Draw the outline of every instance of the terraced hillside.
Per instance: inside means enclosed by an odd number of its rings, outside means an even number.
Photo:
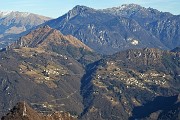
[[[127,119],[132,120],[139,119],[146,120],[151,120],[162,119],[167,120],[168,116],[166,113],[171,114],[173,110],[177,111],[174,118],[179,119],[178,114],[179,107],[172,107],[178,105],[180,101],[179,86],[180,88],[180,52],[174,52],[164,51],[157,49],[149,49],[145,49],[129,50],[112,55],[107,57],[88,66],[81,82],[82,83],[81,87],[83,99],[84,111],[81,115],[81,119],[86,119],[90,118],[100,120],[100,119],[127,120]]]

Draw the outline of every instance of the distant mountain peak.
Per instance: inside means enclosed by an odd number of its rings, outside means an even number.
[[[53,29],[49,27],[51,26],[48,25],[46,25],[42,27],[41,28]]]
[[[147,8],[146,8],[140,5],[136,4],[124,4],[118,7],[115,7],[104,9],[103,12],[108,13],[109,13],[120,16],[129,17],[134,15],[137,14],[140,16],[141,15],[145,17],[150,17],[154,15],[160,14],[161,12],[156,9],[150,8],[151,7]]]
[[[131,3],[133,4],[124,4],[120,6],[122,7],[143,7],[137,4]]]
[[[61,31],[59,31],[51,28],[47,25],[40,27],[35,30],[32,31],[25,36],[21,37],[17,42],[11,45],[11,48],[27,47],[37,47],[41,44],[45,43],[46,42],[51,42],[48,40],[52,39],[53,39],[53,40],[62,38],[64,36],[59,32]]]
[[[52,28],[47,25],[43,26],[42,26],[33,31],[30,32],[30,34],[35,32],[39,33],[40,32],[43,34],[47,32],[51,32],[49,31],[54,30],[54,31],[56,30]],[[61,32],[59,31],[58,31],[59,33]]]
[[[104,9],[104,11],[113,11],[111,12],[120,11],[125,11],[129,10],[134,11],[142,9],[146,9],[145,8],[137,4],[123,4],[123,5],[116,7],[115,7]]]
[[[18,19],[19,20],[20,19],[21,21],[24,21],[22,20],[21,19],[22,19],[26,18],[25,19],[28,23],[28,19],[34,19],[32,20],[37,19],[37,21],[40,21],[38,19],[41,19],[46,21],[51,19],[53,18],[43,16],[41,15],[36,14],[28,12],[24,12],[14,11],[0,11],[0,19],[5,18],[8,20],[10,19],[10,20],[14,18]],[[17,22],[19,21],[17,21],[15,21]]]
[[[0,11],[0,17],[3,17],[8,15],[13,11]]]
[[[33,15],[33,13],[26,12],[12,11],[0,11],[0,17],[4,18],[3,17],[13,16],[17,16],[18,15],[20,17],[26,17],[30,15]]]
[[[34,48],[36,47],[47,48],[50,44],[66,46],[71,45],[78,48],[83,48],[89,51],[92,51],[92,49],[91,49],[81,42],[81,41],[74,37],[70,35],[65,36],[58,30],[52,28],[47,25],[40,27],[39,28],[35,30],[30,32],[30,33],[25,36],[21,37],[18,41],[9,46],[8,49],[18,48],[25,47],[29,47]]]
[[[95,9],[82,5],[77,5],[71,10],[75,10],[81,12],[84,10],[93,10]]]
[[[77,5],[72,9],[92,9],[88,7],[83,5]]]
[[[77,15],[86,16],[87,11],[88,12],[92,12],[97,10],[94,9],[86,6],[78,5],[76,6],[71,10],[67,13],[67,19],[70,19]]]
[[[6,43],[4,44],[0,43],[1,48],[3,48],[10,44],[19,38],[22,34],[27,33],[24,31],[27,31],[41,24],[46,22],[47,21],[53,19],[51,18],[36,14],[27,12],[11,11],[0,11],[0,24],[1,28],[0,31],[0,38],[1,42]]]

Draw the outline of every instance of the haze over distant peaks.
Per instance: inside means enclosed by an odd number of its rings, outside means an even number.
[[[0,11],[0,27],[1,25],[0,32],[0,40],[1,42],[0,47],[4,47],[13,42],[19,37],[22,35],[19,35],[23,32],[24,32],[45,22],[51,19],[51,18],[35,14],[26,12],[10,11]]]

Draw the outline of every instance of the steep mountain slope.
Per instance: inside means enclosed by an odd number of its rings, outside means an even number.
[[[71,114],[68,113],[62,113],[58,112],[60,113],[57,112],[49,115],[44,115],[39,113],[35,111],[28,105],[24,102],[22,102],[18,103],[6,116],[3,116],[1,120],[58,120],[56,119],[61,120],[74,120],[76,119],[69,115]]]
[[[7,47],[7,49],[11,49],[24,47],[37,48],[62,54],[73,57],[73,58],[77,60],[83,64],[88,64],[88,63],[96,60],[98,55],[94,51],[79,40],[76,38],[70,35],[65,36],[57,30],[55,29],[53,29],[48,26],[43,26],[33,31],[27,35],[20,38],[19,40]]]
[[[18,38],[16,37],[20,36],[17,34],[19,34],[34,27],[43,23],[51,19],[51,18],[35,14],[31,13],[19,12],[18,11],[14,12],[15,11],[8,12],[4,12],[0,11],[0,43],[1,41],[0,46],[1,48],[11,43],[12,41],[13,43],[15,39],[14,37]]]
[[[81,115],[81,119],[86,119],[91,118],[99,120],[102,119],[125,120],[129,119],[130,120],[141,119],[146,120],[154,120],[158,119],[159,114],[163,113],[159,118],[165,118],[161,116],[167,115],[165,111],[172,111],[171,108],[179,101],[180,91],[179,89],[180,85],[180,52],[174,52],[164,51],[157,49],[149,49],[145,49],[129,50],[117,53],[117,54],[107,57],[88,66],[86,72],[81,81],[81,94],[83,97],[84,112]]]
[[[98,55],[94,53],[91,49],[86,46],[81,42],[75,38],[71,36],[66,36],[62,35],[59,31],[46,26],[36,29],[25,36],[21,37],[18,41],[7,48],[7,50],[0,53],[1,58],[0,61],[0,104],[1,102],[0,111],[0,115],[4,114],[18,102],[21,101],[26,101],[39,111],[43,112],[60,111],[67,111],[74,115],[79,115],[82,111],[82,99],[80,93],[80,80],[84,73],[84,65],[97,59],[98,59]]]
[[[56,19],[47,22],[48,25],[59,30],[64,34],[71,34],[79,39],[88,46],[98,52],[104,54],[111,54],[123,50],[134,48],[141,48],[150,47],[148,48],[172,49],[180,45],[179,30],[179,25],[180,25],[179,21],[180,16],[176,16],[169,13],[164,13],[154,9],[150,8],[146,8],[133,4],[128,5],[123,5],[119,7],[110,8],[102,10],[98,10],[86,7],[87,6],[76,6],[66,14]]]
[[[119,16],[128,18],[133,19],[136,21],[144,28],[149,32],[151,33],[158,39],[167,47],[171,49],[172,49],[180,45],[180,36],[179,38],[180,33],[179,29],[180,21],[180,15],[172,15],[171,13],[165,12],[161,12],[155,9],[149,8],[145,8],[135,4],[130,4],[128,5],[123,5],[120,7],[116,7],[104,10],[105,12],[113,14]]]

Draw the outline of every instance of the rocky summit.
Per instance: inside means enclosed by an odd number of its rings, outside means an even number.
[[[1,120],[75,120],[77,119],[73,117],[68,113],[56,112],[48,115],[44,115],[33,110],[29,105],[24,102],[20,102],[5,116],[3,116]]]

